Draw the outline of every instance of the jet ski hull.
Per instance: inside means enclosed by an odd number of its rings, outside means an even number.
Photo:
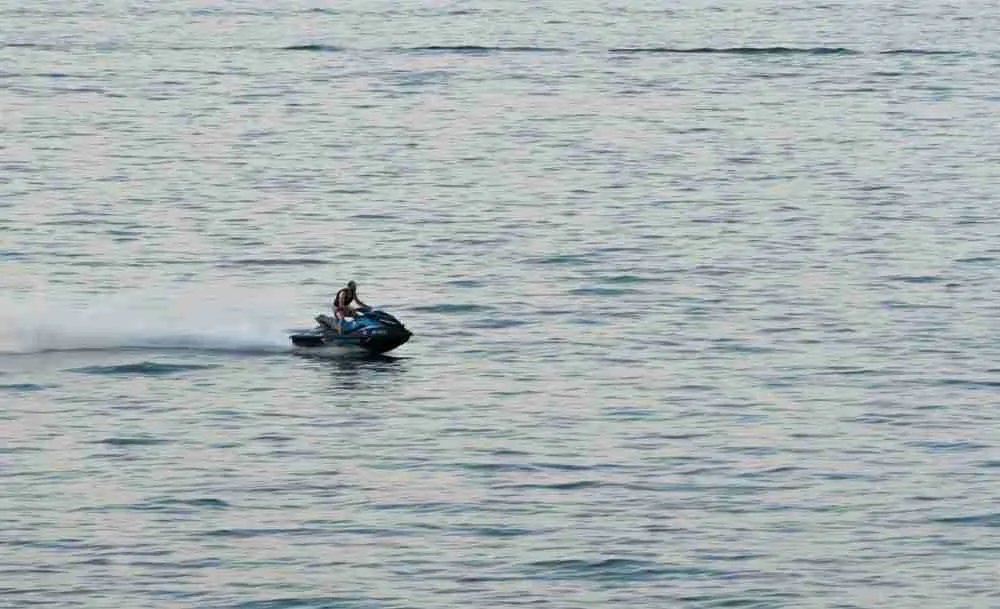
[[[315,318],[319,325],[314,329],[306,332],[291,334],[290,339],[294,346],[305,352],[334,352],[359,349],[374,354],[384,354],[397,348],[410,340],[413,334],[396,319],[385,312],[368,310],[359,313],[355,318],[343,320],[341,331],[337,331],[335,319],[326,315],[320,315]]]
[[[303,333],[290,335],[290,339],[294,346],[306,349],[327,349],[331,348],[342,349],[359,348],[372,353],[380,354],[389,352],[408,342],[412,335],[408,330],[385,335],[369,336],[358,336],[326,335],[315,333]]]

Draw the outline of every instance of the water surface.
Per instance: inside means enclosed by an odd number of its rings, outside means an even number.
[[[50,3],[33,7],[0,0],[0,562],[0,596],[8,606],[210,608],[567,607],[991,607],[997,605],[997,388],[997,134],[1000,6],[994,1],[873,6],[868,3],[748,2],[740,5],[585,2],[536,7],[513,2],[181,3]],[[287,331],[308,326],[350,277],[359,281],[362,299],[399,315],[416,337],[389,357],[314,359],[289,353]]]

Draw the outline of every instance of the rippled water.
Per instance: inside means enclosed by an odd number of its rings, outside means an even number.
[[[0,607],[208,607],[216,608],[421,607],[992,607],[1000,605],[998,474],[997,220],[1000,3],[722,3],[578,2],[539,7],[514,2],[178,3],[0,2]],[[358,279],[362,298],[400,316],[416,336],[388,358],[309,358],[289,353],[287,331],[308,326],[348,278]]]

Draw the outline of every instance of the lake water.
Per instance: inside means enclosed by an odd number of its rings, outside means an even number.
[[[1000,350],[998,346],[1000,2],[677,2],[416,2],[0,2],[0,607],[233,609],[546,607],[823,608],[1000,608]],[[352,277],[363,300],[397,315],[416,335],[389,357],[306,357],[289,352],[288,332],[306,327]]]

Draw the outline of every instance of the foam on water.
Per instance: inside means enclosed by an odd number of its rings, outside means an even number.
[[[29,354],[56,351],[135,349],[180,349],[233,352],[283,352],[291,350],[286,330],[273,319],[245,311],[235,312],[217,309],[173,311],[169,318],[145,309],[138,302],[133,308],[122,304],[88,307],[56,305],[49,303],[13,304],[0,304],[0,354]]]

